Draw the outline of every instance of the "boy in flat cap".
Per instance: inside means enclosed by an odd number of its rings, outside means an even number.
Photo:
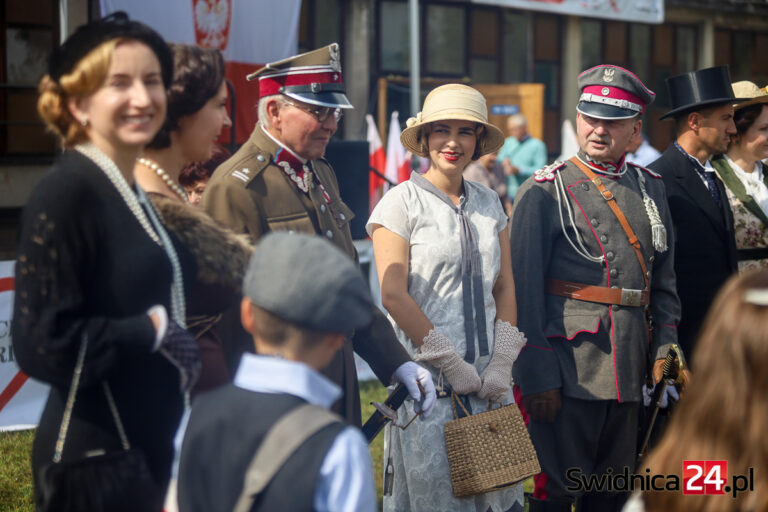
[[[258,80],[259,92],[258,114],[259,122],[248,141],[228,160],[215,171],[202,198],[202,207],[215,219],[237,232],[246,233],[256,242],[267,232],[288,231],[317,235],[327,239],[357,262],[357,255],[348,225],[354,215],[340,197],[337,179],[331,166],[323,157],[326,147],[336,130],[345,109],[352,108],[344,92],[338,43],[323,48],[267,65],[248,76],[248,80]],[[435,398],[434,387],[428,371],[411,361],[384,315],[374,306],[373,321],[357,330],[322,372],[343,389],[341,400],[333,408],[353,424],[361,424],[359,394],[353,350],[361,356],[386,386],[395,381],[404,383],[415,400],[421,396],[416,381],[420,382],[428,393],[424,403],[431,408]],[[222,333],[222,339],[233,339],[237,334]]]
[[[319,373],[342,347],[349,332],[371,322],[373,304],[366,284],[353,261],[325,240],[312,236],[275,233],[264,236],[252,257],[244,280],[241,313],[243,325],[251,334],[258,355],[244,353],[233,383],[197,397],[193,406],[181,450],[178,485],[180,511],[288,511],[335,510],[376,511],[376,498],[368,446],[359,430],[328,410],[342,390]]]
[[[678,138],[648,167],[661,174],[665,186],[676,236],[675,245],[675,269],[682,310],[678,333],[682,350],[688,357],[692,354],[699,329],[716,293],[738,266],[733,224],[733,217],[724,186],[718,178],[710,161],[712,157],[725,152],[731,137],[737,133],[733,119],[735,98],[732,90],[727,65],[699,70],[671,77],[666,80],[672,107],[661,119],[673,118]]]
[[[515,382],[520,385],[530,420],[529,428],[543,471],[537,478],[530,511],[570,511],[575,498],[581,499],[581,510],[593,512],[620,510],[623,497],[607,492],[585,492],[579,485],[578,477],[634,469],[639,404],[649,359],[653,359],[660,378],[661,362],[675,338],[680,306],[675,290],[673,255],[674,234],[660,175],[625,161],[625,150],[631,137],[642,129],[640,116],[655,96],[632,72],[618,66],[599,65],[577,76],[581,95],[577,108],[578,154],[567,162],[557,162],[536,172],[519,190],[513,211],[511,233],[512,261],[517,295],[519,326],[529,338],[514,366]],[[652,313],[657,329],[650,345],[646,311]]]

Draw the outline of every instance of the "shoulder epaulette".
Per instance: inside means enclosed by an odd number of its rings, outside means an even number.
[[[254,155],[252,154],[236,163],[227,174],[232,178],[241,181],[246,184],[250,183],[250,181],[263,171],[270,164],[270,157],[268,153],[259,152]]]
[[[628,164],[641,170],[648,174],[652,177],[658,179],[662,179],[661,175],[649,169],[639,165],[633,162],[628,162]]]
[[[555,174],[563,168],[566,164],[566,162],[559,161],[555,161],[555,162],[538,170],[534,172],[533,176],[535,181],[539,182],[552,181],[555,179]]]

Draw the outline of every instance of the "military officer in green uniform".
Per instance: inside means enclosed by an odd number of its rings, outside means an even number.
[[[215,171],[202,198],[202,207],[215,219],[236,231],[247,234],[255,242],[270,230],[314,234],[326,238],[352,259],[358,260],[348,225],[354,214],[341,199],[335,173],[323,155],[345,109],[353,108],[346,96],[341,71],[339,46],[335,43],[326,47],[267,65],[248,76],[248,80],[258,80],[259,92],[258,114],[259,122],[246,143]],[[428,372],[412,361],[397,339],[389,323],[375,307],[374,321],[367,327],[355,332],[325,370],[325,375],[343,388],[343,395],[333,408],[351,423],[361,424],[359,396],[353,349],[367,362],[380,380],[387,385],[397,380],[407,386],[412,397],[419,400],[427,416],[435,400],[434,386]],[[417,380],[426,389],[426,395],[420,395]]]
[[[530,511],[570,511],[572,502],[580,496],[581,510],[593,512],[620,510],[622,497],[597,489],[584,493],[581,477],[620,474],[625,467],[634,470],[639,405],[644,381],[651,359],[660,378],[660,365],[671,344],[676,342],[680,310],[673,265],[674,234],[661,176],[625,161],[625,149],[632,135],[640,131],[642,111],[655,97],[634,74],[618,66],[600,65],[585,71],[577,77],[581,95],[577,108],[577,132],[580,150],[572,160],[556,163],[537,171],[519,190],[513,212],[511,231],[512,259],[517,296],[519,325],[529,339],[513,368],[530,420],[529,428],[544,472],[537,477]],[[647,313],[652,315],[655,328],[649,333]]]

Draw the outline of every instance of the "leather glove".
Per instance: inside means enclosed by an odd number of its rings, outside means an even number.
[[[189,332],[174,321],[169,321],[168,328],[161,342],[158,352],[176,367],[179,372],[180,378],[180,385],[181,391],[188,391],[193,387],[199,376],[201,368],[201,355],[197,342]]]
[[[526,410],[534,421],[541,422],[553,422],[555,419],[561,407],[561,397],[560,388],[556,388],[539,393],[523,397],[523,403]]]
[[[482,386],[477,396],[482,399],[488,399],[494,402],[501,402],[507,394],[511,385],[511,378],[512,366],[527,340],[519,330],[508,322],[498,319],[495,323],[495,334],[493,356],[481,376]]]
[[[430,372],[412,361],[409,361],[399,366],[394,373],[394,380],[398,381],[406,386],[410,396],[414,401],[414,405],[417,412],[421,411],[421,420],[426,419],[431,414],[436,402],[436,396],[435,387]],[[419,387],[420,383],[425,392],[423,395]]]
[[[454,391],[459,394],[468,394],[477,392],[481,387],[481,380],[475,367],[471,364],[465,361],[459,356],[450,340],[441,333],[435,329],[431,329],[428,334],[423,340],[423,344],[416,351],[414,361],[424,361],[440,369],[443,373]]]

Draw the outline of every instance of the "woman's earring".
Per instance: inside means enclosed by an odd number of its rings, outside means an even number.
[[[87,117],[83,117],[80,121],[80,124],[84,127],[86,127],[88,125],[88,121]]]

